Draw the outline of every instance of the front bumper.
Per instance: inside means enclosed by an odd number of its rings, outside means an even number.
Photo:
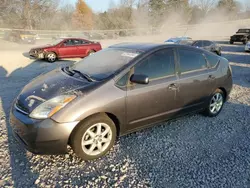
[[[56,122],[52,119],[38,120],[33,119],[26,115],[20,112],[14,107],[13,107],[10,114],[10,124],[12,128],[15,138],[22,144],[23,144],[26,149],[33,153],[40,154],[62,154],[67,152],[67,148],[68,142],[70,135],[74,128],[79,122],[64,123],[60,123]]]
[[[230,39],[230,41],[237,42],[245,42],[247,39],[244,37],[234,37]]]
[[[29,53],[30,56],[38,59],[44,59],[45,57],[44,52],[42,51],[34,50],[30,50]]]

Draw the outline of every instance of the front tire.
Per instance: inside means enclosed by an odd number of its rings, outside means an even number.
[[[204,115],[211,117],[214,117],[218,115],[221,111],[223,107],[225,100],[225,95],[222,90],[218,89],[217,88],[210,98],[209,103],[207,107],[204,112]]]
[[[108,116],[104,114],[100,114],[100,115],[93,116],[87,119],[80,124],[73,132],[70,138],[70,143],[73,150],[76,154],[78,156],[84,160],[91,160],[99,158],[103,156],[113,147],[116,137],[117,133],[116,132],[116,127],[114,123]]]
[[[46,58],[48,62],[52,63],[56,61],[57,59],[57,55],[53,52],[49,52],[46,54]]]

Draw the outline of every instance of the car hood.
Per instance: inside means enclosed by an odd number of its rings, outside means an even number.
[[[50,47],[54,47],[50,44],[46,44],[48,45],[37,46],[32,48],[31,50],[38,49],[42,49]]]
[[[36,78],[26,85],[21,92],[18,97],[16,102],[16,106],[28,114],[32,112],[37,106],[46,101],[60,95],[71,94],[75,94],[77,95],[82,94],[83,89],[85,91],[87,87],[88,87],[94,84],[94,83],[82,80],[77,79],[68,75],[65,73],[60,69],[56,69],[46,74],[44,74]]]

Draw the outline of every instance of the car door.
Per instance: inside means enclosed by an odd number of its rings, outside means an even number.
[[[78,52],[77,51],[77,47],[74,43],[73,39],[68,39],[64,41],[58,48],[59,57],[64,58],[77,57]]]
[[[136,129],[144,125],[153,123],[167,118],[172,115],[172,111],[174,111],[178,102],[176,97],[178,92],[178,89],[175,63],[176,59],[175,53],[173,48],[169,48],[155,52],[142,60],[134,66],[131,70],[131,75],[136,74],[136,75],[141,74],[149,76],[149,84],[145,85],[139,84],[134,84],[130,82],[127,92],[126,102],[127,108],[127,122],[128,126],[127,129]]]
[[[78,50],[78,56],[81,57],[86,57],[88,55],[89,49],[90,47],[88,42],[84,40],[78,40],[77,48]]]
[[[209,83],[209,79],[208,64],[202,51],[197,49],[198,50],[193,50],[182,47],[178,47],[178,64],[179,86],[179,100],[182,106],[182,111],[187,112],[198,109],[202,107],[209,96],[211,92],[211,88]]]

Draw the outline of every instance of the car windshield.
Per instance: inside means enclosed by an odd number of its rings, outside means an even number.
[[[180,38],[171,38],[166,41],[168,42],[176,42],[182,39]]]
[[[53,46],[58,44],[63,41],[61,40],[63,39],[57,39],[59,40],[54,40],[47,44],[49,44]]]
[[[87,74],[94,79],[99,81],[104,79],[117,72],[118,71],[127,64],[133,59],[141,53],[137,51],[129,49],[109,48],[105,48],[107,49],[102,50],[87,57],[77,63],[71,67],[71,69],[75,69]]]
[[[239,33],[250,33],[250,29],[240,29],[236,32]]]

